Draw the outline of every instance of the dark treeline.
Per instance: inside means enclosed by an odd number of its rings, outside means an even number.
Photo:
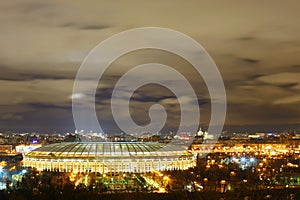
[[[142,200],[170,200],[174,199],[203,200],[217,200],[222,199],[227,200],[242,200],[246,199],[251,200],[263,200],[267,199],[278,200],[295,200],[300,199],[300,191],[296,189],[284,189],[278,190],[273,189],[273,190],[248,191],[238,192],[239,191],[232,192],[228,192],[224,194],[213,192],[197,192],[191,193],[187,192],[169,193],[162,194],[154,193],[144,193],[140,192],[130,193],[111,193],[113,194],[99,193],[94,191],[82,190],[64,191],[66,190],[58,191],[54,191],[47,193],[40,193],[38,194],[33,191],[26,193],[21,193],[24,191],[12,191],[8,192],[2,191],[0,193],[0,199],[3,200],[70,200],[68,199],[76,200],[80,200],[84,199],[89,200],[133,200],[137,199]]]
[[[82,200],[118,200],[116,199],[125,200],[158,200],[163,199],[167,200],[171,199],[206,200],[263,200],[267,199],[278,200],[300,200],[300,189],[292,188],[288,187],[279,189],[261,189],[254,187],[240,187],[233,190],[222,193],[210,190],[203,190],[199,192],[189,192],[182,189],[182,186],[194,181],[193,174],[198,174],[204,177],[201,173],[206,171],[200,168],[195,171],[189,171],[189,170],[181,172],[175,171],[168,172],[172,177],[176,177],[177,182],[173,181],[173,190],[168,190],[170,193],[163,193],[159,194],[148,191],[135,190],[117,191],[111,191],[101,182],[90,183],[90,187],[83,184],[74,185],[74,183],[70,181],[68,173],[54,172],[39,172],[33,169],[29,170],[24,175],[21,181],[11,185],[9,181],[6,184],[6,190],[0,191],[0,200]],[[228,173],[217,173],[218,171],[212,171],[211,176],[207,176],[214,182],[220,180],[217,178],[222,178],[226,179]],[[242,173],[240,179],[248,178],[248,182],[246,183],[253,185],[258,184],[258,182],[255,183],[256,178],[244,177]],[[180,187],[176,188],[176,187],[179,183]],[[209,170],[213,170],[212,166]]]

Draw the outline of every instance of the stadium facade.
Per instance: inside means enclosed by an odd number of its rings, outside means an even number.
[[[25,167],[32,167],[38,170],[56,171],[63,172],[98,172],[103,174],[106,173],[120,173],[124,172],[139,173],[170,170],[184,170],[196,166],[196,157],[184,147],[179,145],[158,143],[119,142],[73,142],[71,143],[57,143],[44,146],[34,150],[24,155],[23,163]]]

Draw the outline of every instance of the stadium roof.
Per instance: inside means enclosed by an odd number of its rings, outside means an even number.
[[[76,158],[93,159],[108,158],[143,157],[179,157],[191,155],[184,146],[176,145],[172,144],[156,143],[149,143],[127,142],[69,142],[67,143],[57,143],[44,146],[36,149],[26,154],[27,157],[43,158]]]

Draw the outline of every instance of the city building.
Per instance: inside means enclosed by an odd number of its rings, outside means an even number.
[[[8,154],[12,153],[12,145],[0,145],[0,154]]]
[[[26,153],[27,153],[42,146],[41,144],[35,144],[27,145],[21,144],[23,145],[17,145],[15,148],[17,153],[23,153],[21,154]]]

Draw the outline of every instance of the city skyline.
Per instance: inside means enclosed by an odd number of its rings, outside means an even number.
[[[300,2],[290,0],[283,3],[276,1],[272,3],[257,1],[241,4],[236,1],[229,3],[221,2],[215,3],[202,1],[182,2],[167,1],[154,3],[132,1],[127,4],[123,3],[91,1],[92,2],[28,1],[0,2],[1,15],[0,60],[0,91],[2,95],[0,99],[0,131],[70,132],[75,130],[72,113],[72,95],[74,79],[82,61],[95,46],[112,35],[128,29],[149,26],[170,28],[184,33],[193,38],[205,48],[217,65],[224,80],[227,97],[227,114],[224,130],[237,131],[272,131],[293,130],[300,131],[300,78],[300,63],[299,56],[300,28],[295,24],[300,15],[299,11]],[[119,132],[111,121],[111,115],[107,110],[107,102],[110,98],[113,83],[121,77],[124,67],[151,61],[162,62],[175,67],[187,76],[192,83],[201,83],[196,91],[201,112],[201,126],[207,127],[210,116],[210,97],[201,77],[193,76],[188,64],[173,55],[155,51],[143,51],[131,53],[117,60],[111,67],[99,88],[96,98],[98,118],[102,121],[108,133]],[[162,103],[171,114],[178,112],[178,103],[170,91],[154,86],[150,88],[144,87],[132,97],[133,117],[140,124],[147,123],[147,113],[140,109],[156,103]],[[165,131],[174,130],[173,124],[178,123],[178,118],[170,117]]]

